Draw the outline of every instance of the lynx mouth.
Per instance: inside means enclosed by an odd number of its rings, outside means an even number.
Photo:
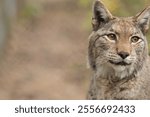
[[[119,62],[115,62],[111,60],[109,60],[110,63],[115,65],[119,65],[124,66],[131,65],[131,63],[127,63],[123,61]]]

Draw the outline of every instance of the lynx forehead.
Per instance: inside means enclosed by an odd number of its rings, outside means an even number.
[[[127,36],[125,35],[129,36],[133,35],[135,33],[139,33],[136,31],[138,31],[135,26],[135,24],[131,21],[126,20],[128,19],[123,19],[119,20],[113,24],[111,28],[112,28],[112,30],[119,34],[121,34],[125,37]]]
[[[150,89],[145,91],[145,87],[150,83],[150,71],[147,40],[145,35],[149,27],[150,17],[150,7],[148,7],[141,12],[134,16],[130,17],[119,17],[113,16],[100,0],[96,0],[93,6],[93,16],[92,21],[93,31],[89,38],[89,45],[88,49],[89,63],[94,74],[92,80],[88,96],[88,99],[139,99],[143,99],[150,98]],[[143,96],[140,95],[140,91],[144,92]],[[134,95],[130,94],[134,92]]]

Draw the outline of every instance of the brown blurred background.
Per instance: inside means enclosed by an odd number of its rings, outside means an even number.
[[[89,84],[90,78],[90,70],[86,66],[87,62],[86,58],[87,58],[88,37],[91,31],[91,25],[90,21],[91,17],[91,9],[93,0],[0,0],[0,99],[85,99]],[[107,0],[103,0],[107,7],[111,10],[114,15],[124,16],[133,15],[141,10],[149,4],[149,0],[112,0],[114,1]]]

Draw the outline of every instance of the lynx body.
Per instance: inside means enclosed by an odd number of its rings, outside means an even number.
[[[122,18],[113,16],[103,4],[100,0],[96,0],[93,7],[93,17],[92,19],[93,31],[89,38],[89,46],[88,50],[89,62],[91,68],[93,72],[93,77],[92,77],[87,99],[150,99],[150,59],[148,53],[148,47],[147,40],[145,35],[149,27],[150,17],[150,7],[148,7],[141,12],[136,15],[132,17],[128,17]]]

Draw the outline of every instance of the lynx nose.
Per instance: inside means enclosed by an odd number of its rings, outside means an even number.
[[[117,54],[123,59],[127,58],[129,55],[129,53],[128,52],[124,52],[122,51]]]

